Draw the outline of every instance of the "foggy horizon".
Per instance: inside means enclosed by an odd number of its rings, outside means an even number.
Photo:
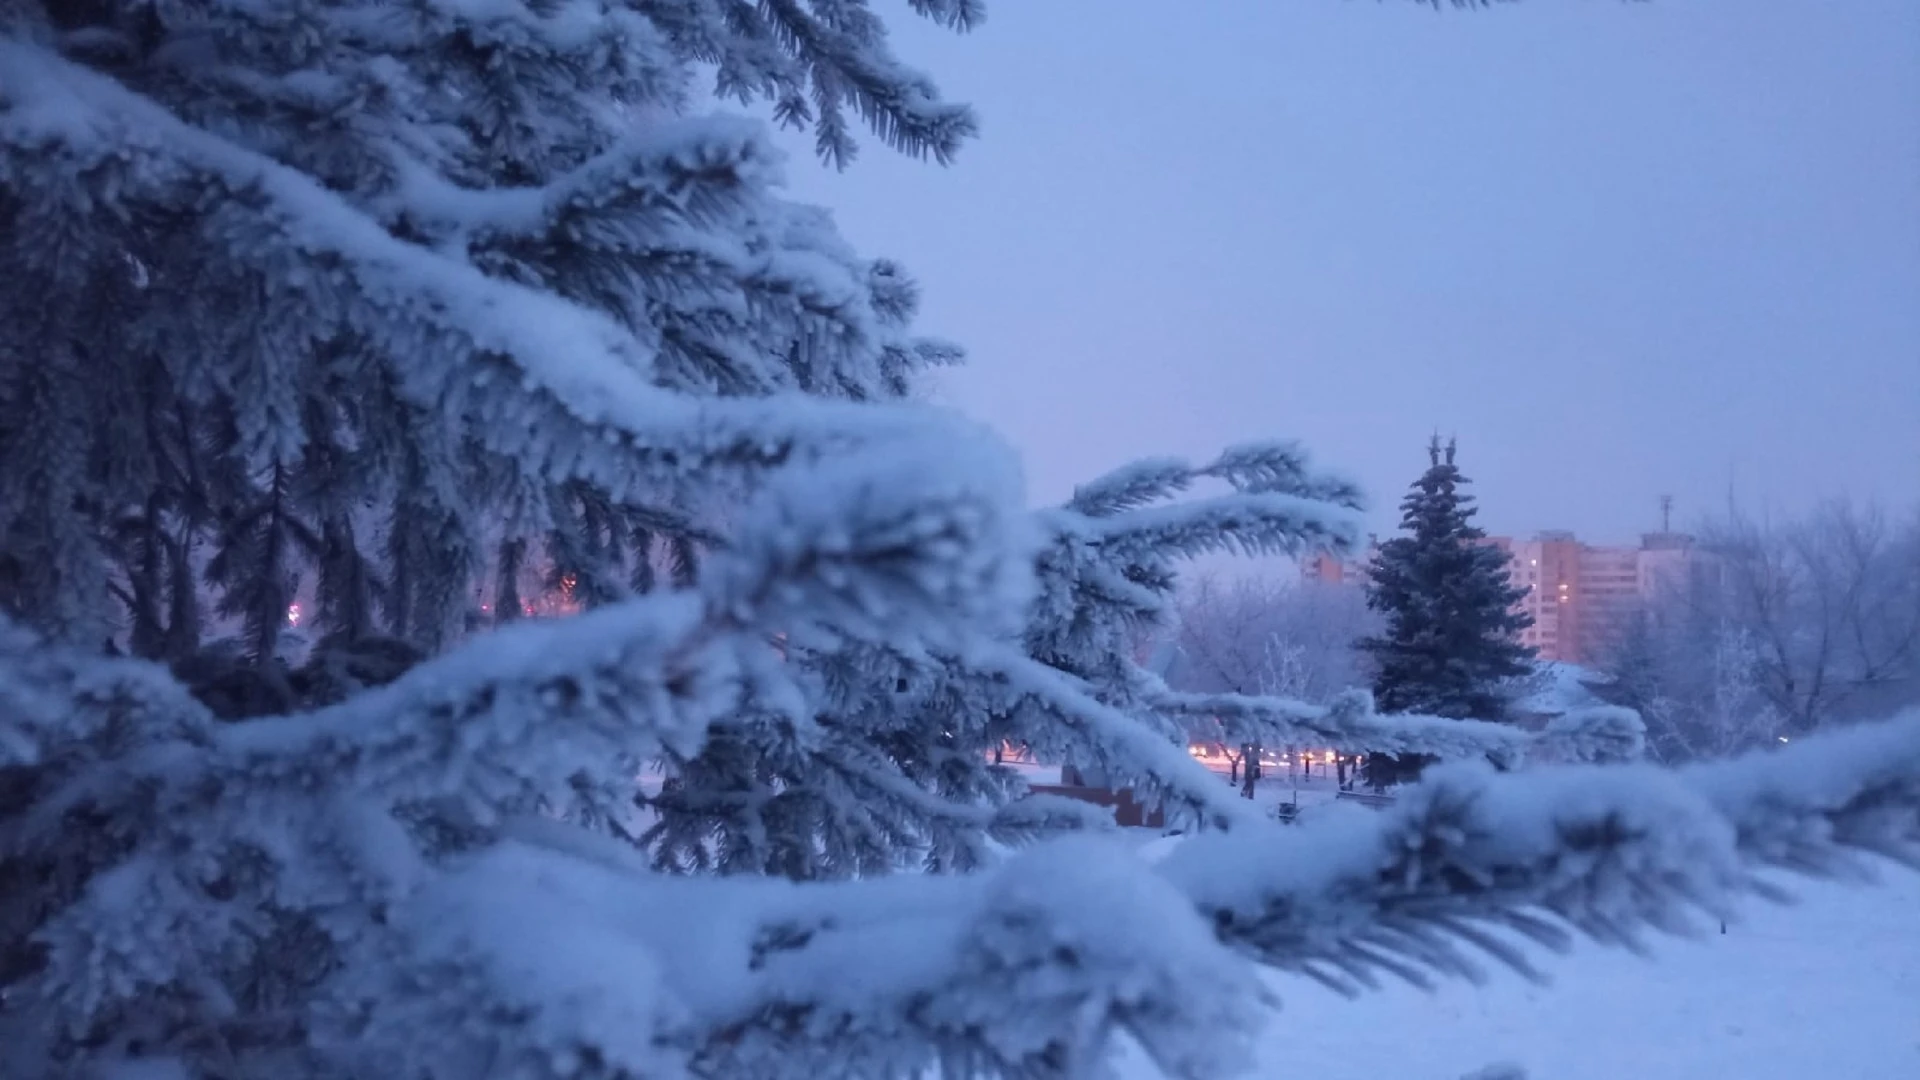
[[[1432,433],[1455,436],[1488,533],[1522,536],[1562,528],[1596,544],[1629,543],[1660,525],[1659,496],[1673,495],[1676,529],[1728,506],[1792,515],[1837,495],[1910,509],[1920,497],[1920,145],[1920,5],[1890,0],[1827,6],[1720,1],[1694,4],[1524,4],[1476,14],[1379,3],[1189,9],[1171,21],[1134,2],[1102,7],[995,5],[982,29],[965,36],[902,19],[893,37],[903,59],[980,113],[983,136],[948,167],[908,159],[869,139],[844,173],[819,165],[807,137],[785,134],[790,191],[829,209],[858,250],[901,260],[924,289],[919,331],[964,345],[968,363],[940,379],[935,397],[994,427],[1024,455],[1032,501],[1058,501],[1076,484],[1143,455],[1203,457],[1232,442],[1287,436],[1366,488],[1369,529],[1389,533]]]

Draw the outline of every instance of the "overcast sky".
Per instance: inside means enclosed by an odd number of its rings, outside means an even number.
[[[947,170],[872,145],[841,175],[797,154],[790,171],[795,195],[830,207],[862,252],[902,259],[926,287],[921,329],[967,346],[970,366],[944,379],[939,397],[996,426],[1025,452],[1033,497],[1052,501],[1103,469],[1150,453],[1200,456],[1230,441],[1291,435],[1367,486],[1384,529],[1434,430],[1456,435],[1490,532],[1570,528],[1595,541],[1623,541],[1656,524],[1658,495],[1673,493],[1682,519],[1724,505],[1728,492],[1790,512],[1830,493],[1920,501],[1920,0],[1537,0],[1466,15],[1369,0],[996,0],[981,31],[955,37],[886,4],[900,54],[981,113],[983,135]]]

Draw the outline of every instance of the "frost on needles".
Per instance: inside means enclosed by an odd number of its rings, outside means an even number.
[[[514,617],[523,575],[568,581],[588,606],[651,588],[658,565],[689,575],[736,489],[758,468],[848,441],[857,418],[774,399],[898,399],[924,369],[956,360],[955,348],[910,332],[918,290],[897,265],[853,255],[822,212],[778,198],[779,157],[757,123],[696,112],[704,70],[727,97],[772,100],[790,123],[814,126],[829,158],[852,154],[846,112],[858,112],[901,150],[947,159],[973,130],[972,115],[889,55],[882,27],[860,4],[599,3],[267,3],[42,5],[31,0],[0,11],[0,350],[35,361],[0,386],[0,461],[32,457],[41,467],[0,472],[0,594],[62,638],[94,645],[125,620],[137,654],[178,663],[231,624],[247,661],[270,668],[282,617],[302,585],[314,595],[313,627],[344,643],[384,634],[433,651],[464,631],[482,578],[496,614]],[[668,391],[767,403],[726,415],[692,413]],[[970,3],[928,2],[922,14],[962,27],[979,15]]]

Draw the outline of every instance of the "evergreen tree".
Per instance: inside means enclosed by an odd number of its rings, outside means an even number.
[[[1373,689],[1378,706],[1388,713],[1416,713],[1448,718],[1499,721],[1507,715],[1506,685],[1531,671],[1535,651],[1519,643],[1518,634],[1532,623],[1516,606],[1526,593],[1508,582],[1506,553],[1485,542],[1485,534],[1471,523],[1477,509],[1463,489],[1468,482],[1455,463],[1455,445],[1451,439],[1443,447],[1436,435],[1429,446],[1430,466],[1401,502],[1403,534],[1383,544],[1371,564],[1367,587],[1368,605],[1385,617],[1384,631],[1360,643],[1374,663]],[[1418,759],[1396,760],[1377,754],[1368,763],[1373,784],[1378,788],[1419,770]]]
[[[562,586],[573,605],[592,608],[651,587],[656,560],[685,581],[754,476],[810,442],[770,414],[695,431],[646,390],[741,400],[793,395],[868,402],[904,396],[924,368],[957,359],[955,348],[910,333],[917,288],[898,266],[849,252],[824,212],[779,198],[780,157],[758,122],[706,113],[714,97],[771,101],[782,123],[814,129],[821,156],[842,165],[855,153],[854,112],[900,151],[947,161],[974,132],[973,115],[892,56],[881,23],[857,0],[745,5],[719,0],[515,0],[497,5],[279,0],[257,3],[0,3],[0,579],[4,610],[59,639],[94,644],[110,636],[136,655],[206,668],[215,642],[279,697],[282,630],[297,597],[321,638],[348,645],[385,636],[432,654],[462,632],[478,605],[517,615],[523,587]],[[981,16],[968,0],[927,0],[916,11],[960,30]]]

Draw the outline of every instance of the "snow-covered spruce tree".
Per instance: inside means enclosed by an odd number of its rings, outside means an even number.
[[[970,636],[1011,634],[1030,586],[1028,527],[1007,460],[946,442],[929,454],[902,440],[882,465],[795,471],[738,521],[737,537],[694,591],[684,590],[569,620],[501,631],[388,687],[314,714],[222,727],[160,671],[135,662],[95,660],[0,622],[0,995],[0,1073],[11,1076],[77,1075],[126,1054],[175,1053],[204,1076],[364,1076],[400,1061],[356,1049],[358,1039],[403,1015],[416,994],[447,991],[432,1007],[460,1008],[462,971],[397,968],[417,943],[388,936],[397,907],[420,885],[511,835],[557,817],[593,827],[630,809],[640,759],[668,748],[692,754],[710,724],[751,707],[805,714],[797,668],[779,661],[771,636],[823,623],[846,642],[911,641],[951,649]],[[409,1056],[447,1054],[442,1075],[546,1075],[539,1060],[498,1059],[496,1073],[424,1028]],[[469,1018],[515,1039],[512,1011],[474,999]],[[497,917],[515,918],[512,897],[474,897]],[[409,1064],[381,1075],[425,1075]]]
[[[1531,620],[1515,606],[1525,593],[1510,583],[1505,570],[1509,555],[1485,542],[1485,534],[1473,524],[1473,498],[1461,490],[1468,482],[1455,463],[1455,445],[1450,439],[1443,447],[1437,435],[1429,445],[1430,465],[1401,502],[1403,534],[1382,544],[1368,571],[1368,604],[1386,619],[1383,631],[1360,644],[1373,660],[1373,692],[1383,710],[1500,722],[1507,712],[1506,685],[1530,672],[1534,652],[1517,638]],[[1367,763],[1376,785],[1417,767],[1419,762],[1377,754]]]
[[[269,679],[291,601],[307,595],[314,631],[340,644],[386,635],[435,651],[496,587],[513,615],[521,576],[544,573],[589,607],[652,586],[656,560],[686,573],[716,538],[709,517],[735,497],[729,466],[784,456],[779,437],[729,446],[719,432],[695,446],[636,446],[547,419],[513,392],[526,345],[581,367],[620,367],[655,386],[710,396],[812,395],[862,401],[900,396],[921,368],[955,359],[953,348],[909,335],[916,289],[894,264],[853,256],[822,212],[777,199],[778,157],[756,122],[705,113],[702,72],[724,98],[772,101],[781,121],[814,128],[822,156],[842,164],[854,154],[853,111],[900,151],[946,160],[974,130],[973,116],[891,57],[880,22],[857,0],[738,5],[723,0],[461,4],[348,2],[50,4],[29,0],[0,7],[0,599],[15,616],[63,640],[96,646],[111,636],[137,655],[182,662],[230,627],[235,648]],[[592,348],[549,334],[542,315],[560,300],[601,314]],[[928,0],[917,11],[959,29],[980,17],[975,3]],[[547,374],[588,386],[605,373],[556,369]],[[616,480],[581,465],[629,459]]]

